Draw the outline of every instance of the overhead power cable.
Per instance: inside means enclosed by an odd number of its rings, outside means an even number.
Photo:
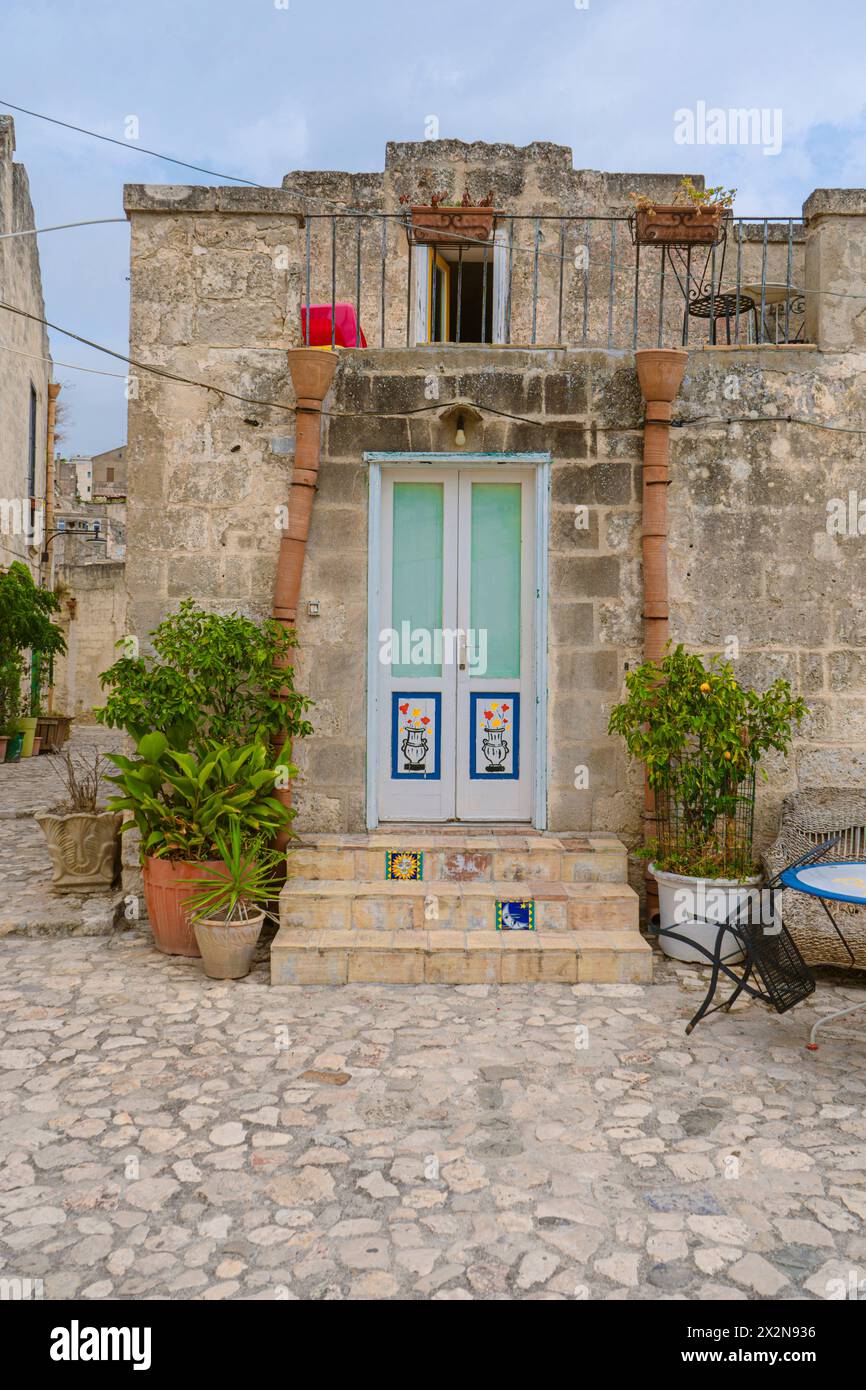
[[[73,222],[66,224],[59,224],[47,227],[26,229],[0,234],[0,239],[6,239],[27,236],[34,236],[59,230],[110,223],[128,222],[128,218],[109,218],[91,219],[84,221]]]
[[[249,179],[219,172],[178,159],[124,140],[113,137],[20,106],[0,98],[0,105],[27,115],[99,140],[116,145],[128,150],[132,150],[217,178],[261,188],[267,187]]]

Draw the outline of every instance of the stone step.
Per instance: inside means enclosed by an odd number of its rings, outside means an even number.
[[[511,881],[517,883],[554,882],[627,882],[627,850],[614,835],[530,833],[522,829],[488,831],[463,827],[420,832],[415,827],[404,830],[351,835],[322,834],[305,836],[302,842],[289,850],[287,858],[287,878],[294,880],[350,880],[358,882],[380,882],[385,880],[387,851],[410,851],[423,853],[422,875],[424,883]]]
[[[629,930],[573,933],[434,930],[386,931],[292,930],[282,927],[271,945],[271,981],[272,985],[418,984],[625,983],[650,983],[652,978],[652,949],[638,932]]]
[[[535,903],[535,924],[537,931],[637,931],[639,902],[634,890],[624,883],[553,883],[541,881],[520,885],[511,880],[483,882],[317,881],[292,880],[285,884],[280,894],[280,925],[286,930],[371,930],[384,931],[459,930],[479,932],[496,928],[496,902],[529,898]]]

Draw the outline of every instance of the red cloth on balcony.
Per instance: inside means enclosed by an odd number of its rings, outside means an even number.
[[[357,346],[366,347],[367,343],[362,329],[358,334],[355,308],[352,304],[338,302],[335,306],[334,346],[353,347]],[[309,346],[330,347],[332,341],[331,318],[331,304],[324,305],[310,305],[310,323]],[[301,311],[302,343],[307,346],[306,327],[306,306],[302,304]]]

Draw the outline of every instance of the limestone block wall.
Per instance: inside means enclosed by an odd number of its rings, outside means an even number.
[[[115,646],[126,630],[126,588],[123,564],[115,563],[61,564],[56,567],[55,582],[62,597],[61,624],[67,644],[67,654],[55,659],[54,676],[53,707],[55,711],[73,715],[81,723],[93,722],[93,707],[104,702],[105,697],[99,682],[99,674],[112,665],[119,655]]]
[[[781,674],[807,699],[811,711],[789,759],[774,755],[767,760],[768,781],[758,788],[758,827],[762,842],[774,834],[779,801],[786,792],[808,786],[864,787],[866,780],[866,513],[863,480],[866,461],[865,360],[863,355],[791,350],[695,354],[690,360],[674,413],[683,420],[734,416],[734,422],[673,430],[670,495],[670,572],[673,635],[693,648],[707,652],[730,649],[740,681],[763,688]],[[771,419],[788,415],[812,422],[806,425]]]

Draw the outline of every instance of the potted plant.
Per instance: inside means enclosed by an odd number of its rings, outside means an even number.
[[[67,752],[64,758],[55,759],[53,766],[65,787],[66,796],[60,804],[34,817],[45,835],[53,867],[52,888],[56,893],[109,891],[118,878],[120,867],[120,829],[122,817],[116,812],[99,805],[100,786],[104,779],[105,761],[99,753],[94,753],[89,763],[83,756]]]
[[[412,239],[418,243],[432,245],[465,241],[488,242],[492,234],[497,214],[493,207],[493,193],[489,193],[486,198],[473,202],[467,191],[459,204],[450,204],[445,201],[447,194],[433,194],[429,204],[410,205]],[[409,203],[408,195],[401,195],[400,202],[404,204]]]
[[[140,834],[145,898],[156,947],[166,953],[197,956],[199,952],[188,913],[188,900],[203,869],[219,868],[217,836],[236,822],[245,840],[271,838],[287,825],[293,813],[273,795],[275,783],[285,783],[297,770],[287,763],[276,763],[267,745],[257,740],[242,746],[204,740],[200,752],[174,749],[164,734],[153,730],[139,741],[135,760],[119,754],[108,754],[119,773],[109,778],[123,793],[110,802],[110,809],[131,813],[122,830],[135,826]]]
[[[627,697],[610,712],[609,731],[623,736],[629,756],[644,763],[656,806],[659,837],[642,852],[652,860],[648,869],[659,884],[660,925],[711,949],[717,931],[706,923],[726,920],[760,882],[760,869],[753,850],[755,779],[762,758],[770,749],[785,754],[808,707],[801,697],[795,697],[788,682],[780,678],[762,693],[739,686],[731,663],[713,657],[708,665],[681,645],[667,652],[661,663],[645,662],[626,676]],[[706,961],[702,953],[662,935],[659,941],[665,953],[681,960]]]
[[[695,245],[713,246],[721,239],[723,217],[732,207],[737,191],[719,186],[707,189],[698,188],[687,175],[682,180],[673,204],[658,204],[644,195],[630,194],[636,208],[629,219],[634,239],[639,245],[662,245],[684,247]]]
[[[239,979],[250,973],[255,949],[267,914],[266,905],[278,896],[282,883],[280,872],[284,859],[280,851],[267,848],[261,835],[245,845],[238,821],[233,821],[227,833],[218,831],[213,839],[221,861],[193,880],[194,891],[187,904],[206,974],[214,979]]]

